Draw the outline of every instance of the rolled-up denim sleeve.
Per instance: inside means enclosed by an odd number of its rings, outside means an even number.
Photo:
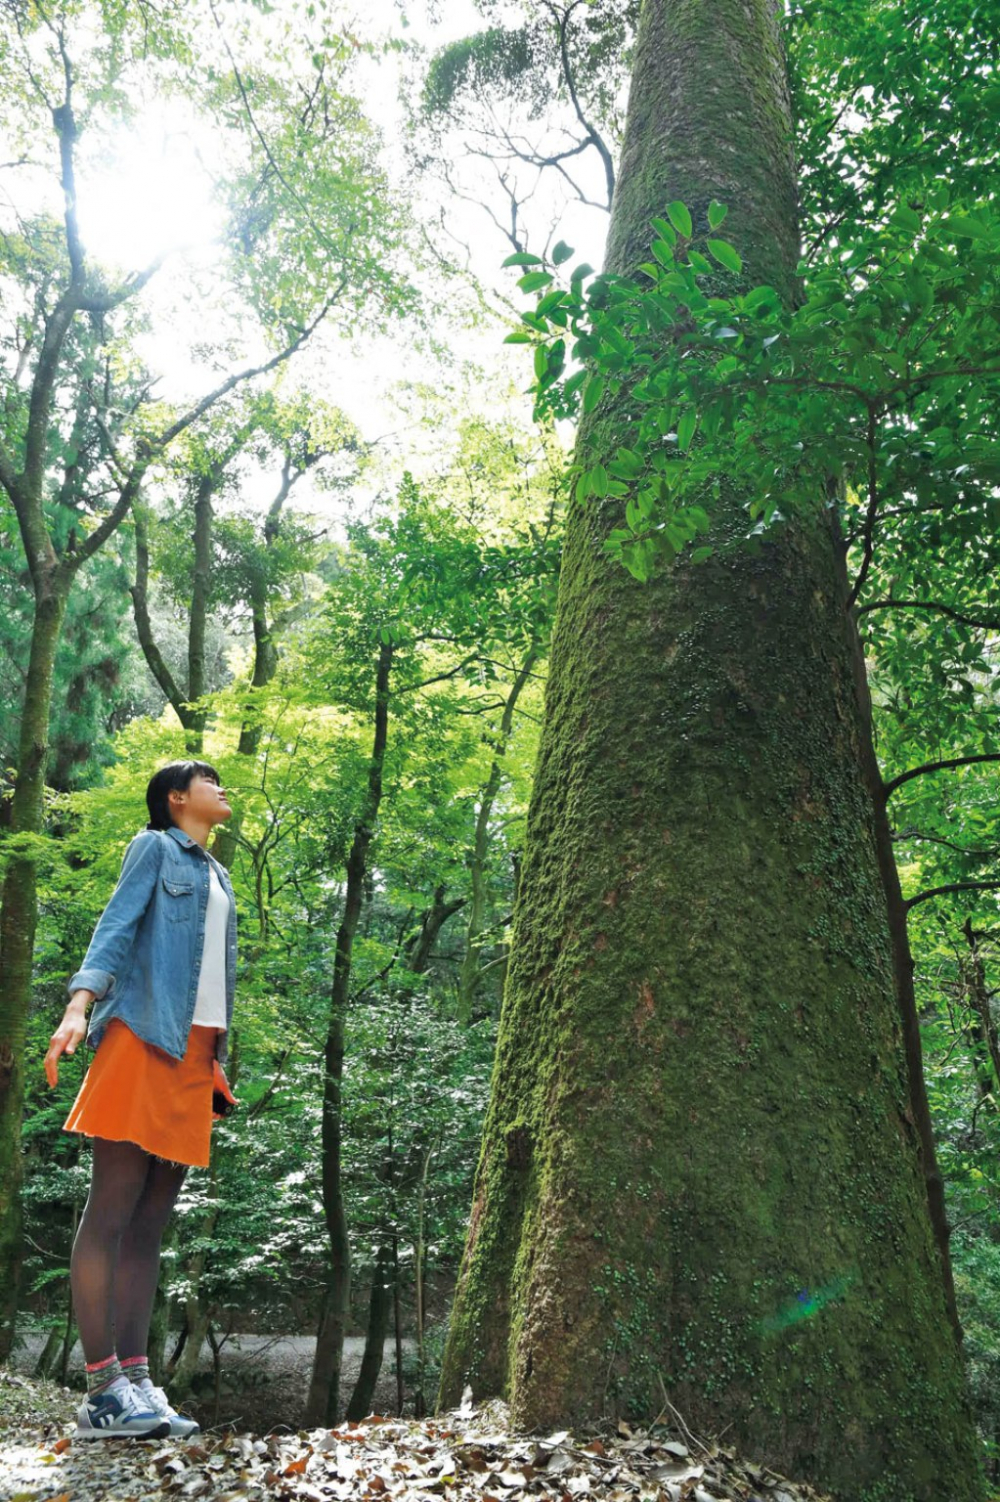
[[[138,925],[152,898],[162,862],[162,845],[156,831],[141,831],[131,842],[126,850],[118,883],[97,924],[81,968],[67,982],[69,993],[86,987],[99,1001],[110,988],[134,940]]]

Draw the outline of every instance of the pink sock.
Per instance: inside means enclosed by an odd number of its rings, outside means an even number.
[[[141,1355],[122,1359],[120,1363],[124,1373],[135,1385],[150,1376],[148,1361],[148,1355]]]
[[[88,1397],[102,1392],[115,1381],[123,1375],[117,1355],[113,1354],[97,1363],[85,1363]]]

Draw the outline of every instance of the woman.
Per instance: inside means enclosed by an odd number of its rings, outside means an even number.
[[[197,1432],[198,1425],[178,1414],[150,1378],[146,1350],[151,1311],[158,1278],[161,1237],[189,1166],[208,1166],[214,1089],[231,1101],[223,1071],[232,1016],[236,954],[236,905],[228,873],[206,849],[213,828],[232,816],[216,770],[206,762],[171,762],[151,778],[146,795],[150,823],[128,845],[117,885],[97,925],[81,969],[69,981],[70,1000],[44,1060],[49,1086],[57,1084],[59,1055],[72,1055],[84,1037],[97,1051],[63,1129],[93,1137],[92,1181],[70,1259],[73,1303],[86,1362],[88,1396],[78,1412],[78,1438],[181,1436]],[[86,1008],[96,1001],[87,1029]]]

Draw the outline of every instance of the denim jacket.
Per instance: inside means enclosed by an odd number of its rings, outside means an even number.
[[[87,1044],[96,1049],[111,1018],[121,1019],[139,1037],[179,1059],[184,1057],[196,1002],[209,891],[209,862],[213,864],[230,901],[226,951],[226,1031],[217,1034],[216,1052],[220,1063],[225,1063],[232,1020],[237,949],[235,898],[227,870],[182,829],[172,825],[168,830],[144,830],[135,836],[126,850],[118,883],[96,926],[81,969],[68,980],[69,992],[86,987],[96,995],[87,1033]]]

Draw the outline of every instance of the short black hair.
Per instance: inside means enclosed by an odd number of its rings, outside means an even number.
[[[147,785],[146,800],[150,818],[146,829],[167,830],[175,824],[170,813],[169,794],[171,790],[186,791],[194,777],[201,776],[212,780],[219,786],[221,780],[217,771],[211,764],[200,760],[179,760],[167,764],[154,774]]]

